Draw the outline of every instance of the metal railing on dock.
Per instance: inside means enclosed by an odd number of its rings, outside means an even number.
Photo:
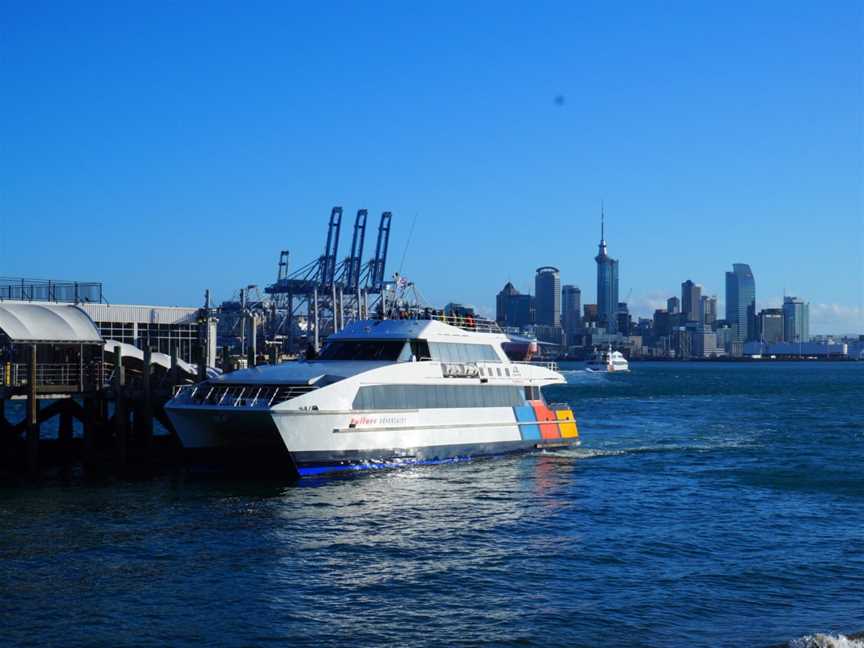
[[[103,387],[100,379],[102,368],[98,363],[41,363],[36,365],[35,384],[40,391],[55,389],[66,392],[82,391],[86,387]],[[22,388],[31,384],[31,369],[29,363],[5,363],[2,367],[2,386],[10,388]]]
[[[21,278],[0,277],[0,300],[24,301],[69,302],[77,303],[82,302],[102,303],[103,299],[103,288],[102,283],[46,280]]]

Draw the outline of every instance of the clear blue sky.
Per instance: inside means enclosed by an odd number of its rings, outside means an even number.
[[[723,300],[724,274],[734,261],[752,264],[760,307],[777,303],[785,290],[812,302],[813,332],[864,332],[864,137],[862,131],[864,20],[861,2],[671,3],[390,3],[12,2],[0,2],[0,274],[103,281],[110,301],[198,305],[208,286],[220,300],[246,284],[274,280],[279,249],[290,248],[294,267],[321,254],[330,207],[343,205],[349,226],[356,208],[395,212],[390,271],[398,269],[413,218],[417,221],[402,269],[434,304],[454,300],[492,310],[495,294],[509,278],[522,290],[533,287],[533,269],[548,263],[562,268],[562,282],[580,285],[585,302],[594,302],[600,200],[606,201],[608,250],[621,261],[621,297],[630,296],[631,310],[644,315],[690,277]]]

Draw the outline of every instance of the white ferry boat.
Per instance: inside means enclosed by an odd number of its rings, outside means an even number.
[[[613,351],[610,344],[607,350],[603,351],[597,350],[587,364],[587,370],[594,372],[629,372],[629,363],[622,353],[618,351]]]
[[[473,318],[447,317],[444,322],[437,319],[390,319],[357,321],[330,337],[317,359],[244,369],[182,389],[165,407],[185,449],[283,457],[298,476],[416,463],[436,463],[541,448],[579,444],[577,424],[568,405],[546,405],[540,388],[566,382],[555,366],[510,362],[502,347],[508,338],[492,323]]]

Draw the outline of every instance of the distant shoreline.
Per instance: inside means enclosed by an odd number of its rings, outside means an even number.
[[[672,358],[648,358],[640,357],[638,358],[628,358],[628,362],[633,363],[651,362],[676,363],[758,363],[801,362],[834,362],[853,363],[862,361],[855,358],[847,357],[784,357],[770,358],[732,357],[704,358],[690,358],[686,359]],[[566,362],[583,363],[588,361],[583,359],[561,358],[555,362]]]

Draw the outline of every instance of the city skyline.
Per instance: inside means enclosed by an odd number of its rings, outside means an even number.
[[[562,283],[580,286],[584,302],[594,302],[597,212],[604,199],[610,250],[620,260],[620,296],[635,316],[648,316],[689,278],[723,300],[723,272],[732,262],[749,262],[759,281],[757,308],[782,307],[784,293],[810,300],[812,333],[864,333],[864,211],[862,207],[861,9],[859,5],[715,7],[681,4],[672,11],[650,5],[629,7],[624,21],[617,7],[559,3],[528,11],[480,2],[467,7],[347,6],[340,10],[272,5],[266,15],[224,5],[203,14],[190,6],[10,5],[1,46],[0,84],[8,90],[0,108],[0,187],[0,275],[103,281],[110,301],[198,305],[208,287],[217,303],[245,285],[273,283],[280,251],[289,248],[294,269],[320,256],[330,207],[394,212],[390,267],[415,281],[432,304],[460,301],[494,313],[493,297],[508,278],[522,292],[533,291],[534,269],[548,263],[560,269]],[[355,42],[360,32],[378,46],[334,49],[331,42]],[[491,14],[497,16],[494,36],[485,27]]]

